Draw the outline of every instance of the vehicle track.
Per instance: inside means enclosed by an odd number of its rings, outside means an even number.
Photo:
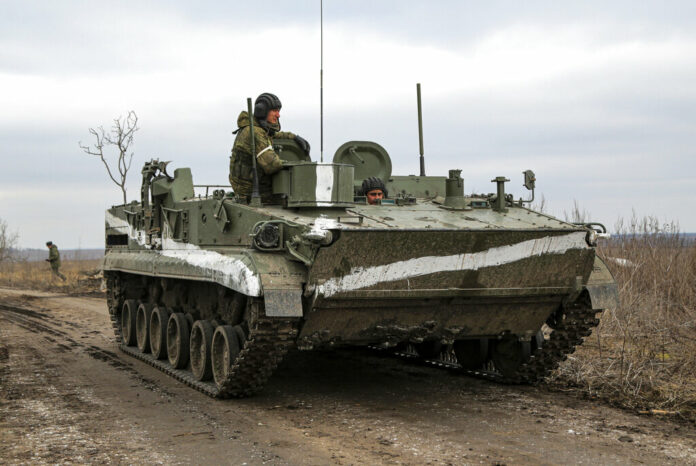
[[[124,353],[145,362],[181,382],[209,396],[217,398],[246,397],[261,390],[286,353],[294,346],[294,340],[297,333],[298,319],[265,318],[262,301],[251,305],[252,322],[246,322],[249,327],[249,332],[225,380],[219,383],[198,381],[190,370],[175,369],[167,360],[159,360],[150,354],[142,352],[136,347],[131,347],[123,343],[120,318],[121,308],[125,295],[122,282],[118,276],[110,275],[107,279],[107,290],[112,290],[107,295],[107,300],[111,323],[116,341],[122,342],[119,347]]]

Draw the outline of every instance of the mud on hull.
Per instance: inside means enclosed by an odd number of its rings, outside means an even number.
[[[494,338],[506,334],[530,337],[538,332],[546,321],[561,307],[562,297],[553,296],[507,299],[498,298],[402,299],[358,301],[340,300],[324,301],[321,307],[312,309],[307,315],[299,336],[298,345],[306,349],[326,345],[368,345],[405,342],[418,343],[428,340],[435,340],[447,343],[462,339],[479,338]]]

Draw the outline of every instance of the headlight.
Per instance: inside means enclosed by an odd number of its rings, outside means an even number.
[[[254,232],[254,245],[260,249],[276,249],[280,247],[280,231],[278,225],[271,223],[265,223],[257,226]]]

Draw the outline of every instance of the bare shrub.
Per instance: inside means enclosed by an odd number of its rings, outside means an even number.
[[[566,222],[577,223],[584,223],[590,221],[590,215],[586,210],[581,208],[579,203],[577,200],[573,200],[573,206],[570,212],[564,211],[564,218]]]
[[[548,208],[547,203],[547,201],[544,194],[542,193],[540,197],[533,202],[530,207],[531,210],[542,213],[547,213]]]
[[[6,221],[0,218],[0,264],[13,260],[14,258],[13,252],[16,247],[19,236],[17,232],[12,232],[9,227]]]
[[[674,223],[662,224],[654,217],[638,218],[634,215],[628,222],[621,220],[617,223],[615,236],[599,248],[598,252],[607,264],[619,286],[620,304],[617,308],[604,311],[598,326],[582,347],[562,365],[557,375],[559,379],[583,387],[593,394],[606,397],[623,405],[635,408],[668,410],[696,420],[696,243],[685,238]]]

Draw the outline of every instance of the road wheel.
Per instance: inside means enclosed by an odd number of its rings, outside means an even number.
[[[474,370],[481,369],[487,361],[488,351],[488,339],[469,339],[467,340],[458,340],[454,342],[453,349],[459,363],[463,369],[470,370]]]
[[[138,347],[141,352],[145,353],[150,351],[149,327],[153,304],[146,303],[142,303],[138,306],[136,318],[136,338]]]
[[[203,381],[212,378],[211,352],[212,340],[214,332],[214,327],[210,321],[204,320],[198,320],[193,324],[190,339],[190,358],[192,371],[197,380]]]
[[[492,349],[491,356],[496,369],[505,377],[514,377],[520,367],[530,359],[532,346],[531,340],[527,341],[519,341],[517,337],[512,336],[499,340],[495,341]]]
[[[123,305],[121,315],[121,331],[123,343],[127,346],[132,346],[136,344],[136,315],[138,306],[138,302],[135,300],[126,300]]]
[[[213,337],[211,355],[213,376],[218,387],[221,387],[230,374],[231,368],[235,361],[239,353],[239,340],[236,333],[231,325],[221,325],[216,328]]]
[[[433,359],[437,358],[442,350],[442,342],[435,340],[428,340],[421,343],[416,344],[415,347],[419,355],[424,358],[429,359]]]
[[[152,311],[150,321],[150,346],[153,357],[157,359],[164,359],[167,355],[166,336],[167,338],[167,324],[171,313],[164,307],[160,306],[155,306]]]
[[[167,349],[168,359],[170,363],[174,368],[179,369],[185,368],[188,363],[189,357],[189,326],[188,321],[184,313],[172,313],[167,324]]]

